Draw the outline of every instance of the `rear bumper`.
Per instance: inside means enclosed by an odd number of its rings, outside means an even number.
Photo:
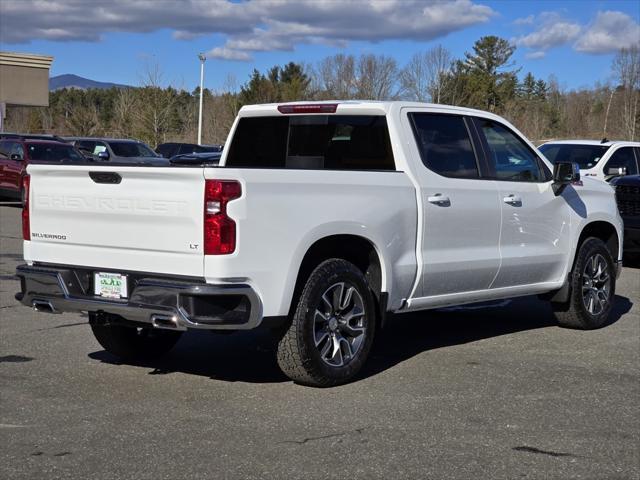
[[[126,299],[108,299],[92,294],[92,274],[94,270],[82,268],[36,265],[38,266],[20,265],[15,272],[21,282],[21,291],[16,294],[16,299],[25,305],[51,313],[74,312],[93,312],[114,314],[132,322],[145,323],[155,327],[175,330],[198,329],[223,330],[246,330],[258,327],[262,321],[262,302],[251,286],[244,284],[225,284],[217,285],[207,284],[203,280],[153,276],[139,273],[130,275],[130,296]]]

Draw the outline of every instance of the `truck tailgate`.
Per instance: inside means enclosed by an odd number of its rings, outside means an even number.
[[[203,203],[204,181],[202,168],[175,168],[159,167],[30,165],[30,215],[31,241],[25,242],[25,261],[96,267],[107,267],[111,270],[148,272],[203,277]]]

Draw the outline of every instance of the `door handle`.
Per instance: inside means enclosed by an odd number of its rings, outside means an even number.
[[[439,193],[438,193],[432,196],[428,196],[427,199],[428,202],[434,204],[441,206],[449,206],[450,204],[450,198]]]
[[[520,197],[513,194],[511,194],[503,198],[503,202],[508,204],[515,205],[520,205],[522,204],[522,200]]]

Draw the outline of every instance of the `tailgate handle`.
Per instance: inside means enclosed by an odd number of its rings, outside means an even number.
[[[97,172],[93,171],[88,173],[90,177],[95,183],[110,184],[118,184],[122,182],[122,177],[118,173],[112,172]]]

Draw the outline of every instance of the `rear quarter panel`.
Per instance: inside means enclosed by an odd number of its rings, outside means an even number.
[[[265,316],[287,315],[300,265],[310,246],[318,240],[331,235],[348,234],[360,236],[368,240],[375,246],[382,264],[382,290],[389,293],[389,308],[398,308],[411,289],[416,273],[416,259],[415,252],[417,213],[414,186],[403,172],[389,172],[208,168],[204,178],[235,179],[242,183],[242,197],[228,204],[228,213],[237,223],[238,240],[236,251],[232,255],[205,256],[205,278],[212,283],[243,281],[250,283],[262,297]]]

